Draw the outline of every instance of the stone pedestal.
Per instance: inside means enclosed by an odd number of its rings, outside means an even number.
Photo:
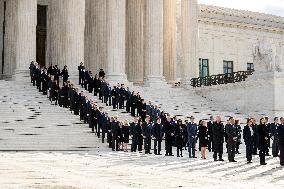
[[[106,76],[108,81],[116,81],[121,83],[125,83],[127,81],[125,73],[125,42],[126,20],[126,0],[107,0],[106,23],[106,29],[107,29],[106,33],[107,65]]]
[[[182,54],[183,60],[182,79],[182,83],[187,86],[190,84],[190,79],[196,77],[198,77],[198,58],[197,53],[198,47],[197,49],[198,39],[198,5],[197,0],[181,0],[182,14]]]
[[[54,0],[49,4],[48,11],[47,41],[47,64],[58,65],[60,69],[64,69],[63,68],[66,64],[70,73],[77,72],[77,67],[80,62],[84,62],[84,39],[85,17],[85,0],[64,0],[56,1]]]
[[[145,77],[145,86],[160,86],[165,83],[163,75],[163,0],[145,0],[146,4],[145,5],[145,23],[144,27],[145,31],[144,42],[145,42],[144,47],[144,55]]]

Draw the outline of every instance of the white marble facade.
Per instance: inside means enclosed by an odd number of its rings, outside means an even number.
[[[48,6],[46,64],[57,64],[61,67],[67,65],[72,72],[76,72],[76,66],[81,62],[85,62],[86,67],[94,72],[98,72],[99,68],[105,69],[109,78],[115,80],[129,81],[138,84],[158,82],[167,83],[172,83],[179,80],[189,82],[190,78],[199,76],[199,58],[209,59],[209,74],[211,75],[223,73],[223,60],[234,62],[234,71],[245,71],[248,63],[253,63],[253,52],[256,45],[261,39],[266,39],[271,44],[273,64],[283,65],[284,57],[284,18],[263,14],[206,5],[198,5],[196,0],[157,0],[153,1],[147,0],[65,0],[59,1],[55,0],[0,0],[0,23],[3,24],[3,3],[6,1],[6,23],[4,63],[3,74],[2,70],[2,61],[3,29],[1,24],[0,31],[0,76],[12,76],[16,70],[22,70],[28,66],[31,60],[35,60],[36,53],[35,44],[35,30],[36,4],[43,4]]]

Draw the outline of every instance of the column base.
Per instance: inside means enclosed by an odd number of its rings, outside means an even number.
[[[18,81],[23,82],[30,81],[30,71],[28,70],[15,70],[13,75],[12,78],[13,81]]]
[[[144,86],[146,87],[161,88],[167,87],[168,85],[164,77],[156,76],[149,76],[145,79]]]
[[[118,83],[127,85],[128,87],[130,84],[130,83],[127,79],[126,75],[124,74],[109,74],[107,75],[106,76],[106,81],[111,85],[117,85]]]
[[[192,88],[191,84],[191,80],[190,82],[191,78],[184,78],[186,79],[181,79],[181,86],[186,89],[191,89]]]

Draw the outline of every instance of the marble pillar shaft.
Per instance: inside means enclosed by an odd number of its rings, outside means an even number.
[[[183,61],[182,78],[185,82],[189,82],[190,78],[197,77],[198,77],[198,58],[197,54],[198,32],[198,7],[197,0],[182,0],[181,4],[182,8],[182,51]]]
[[[144,79],[144,75],[143,54],[143,37],[144,37],[143,33],[144,9],[144,0],[127,0],[126,5],[126,73],[129,81],[137,83],[142,83]]]
[[[107,12],[106,25],[107,30],[106,34],[107,46],[107,78],[110,80],[126,80],[125,69],[125,47],[126,15],[126,0],[107,0]]]
[[[47,49],[48,59],[47,63],[55,65],[58,65],[60,69],[63,69],[64,65],[67,65],[69,72],[77,73],[77,66],[80,62],[84,62],[84,39],[85,17],[85,0],[49,0],[48,17],[48,25],[47,27],[48,45]]]
[[[6,15],[5,28],[5,32],[4,45],[5,43],[4,50],[5,48],[4,55],[4,72],[3,76],[8,77],[12,75],[16,67],[16,47],[17,35],[16,37],[17,31],[17,21],[17,1],[15,0],[9,0],[7,1],[6,2]]]
[[[1,79],[2,71],[2,60],[3,44],[3,30],[4,14],[4,0],[0,0],[0,77]]]
[[[177,39],[176,41],[177,36],[176,25],[177,27],[176,20],[176,1],[174,0],[164,0],[164,29],[164,36],[163,57],[163,61],[164,63],[163,68],[165,79],[169,82],[174,82],[176,79],[176,50],[177,44],[176,46]]]
[[[163,0],[145,0],[145,23],[144,27],[145,31],[144,30],[145,35],[144,42],[145,42],[144,47],[144,58],[145,72],[145,76],[147,80],[161,80],[163,77]]]
[[[86,14],[85,43],[85,63],[90,70],[94,73],[98,73],[99,69],[101,68],[105,70],[106,70],[107,66],[107,61],[106,38],[106,0],[86,0]]]
[[[16,50],[16,71],[22,71],[27,70],[31,61],[35,61],[36,59],[36,36],[37,14],[37,0],[17,0],[17,29],[16,33],[17,37]]]

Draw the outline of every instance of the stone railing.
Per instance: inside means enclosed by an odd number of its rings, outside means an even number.
[[[248,76],[253,74],[253,71],[237,71],[239,72],[234,72],[229,74],[225,74],[213,75],[204,77],[192,78],[191,81],[191,86],[194,87],[211,86],[216,85],[220,85],[224,84],[240,82],[245,81],[248,77]]]

